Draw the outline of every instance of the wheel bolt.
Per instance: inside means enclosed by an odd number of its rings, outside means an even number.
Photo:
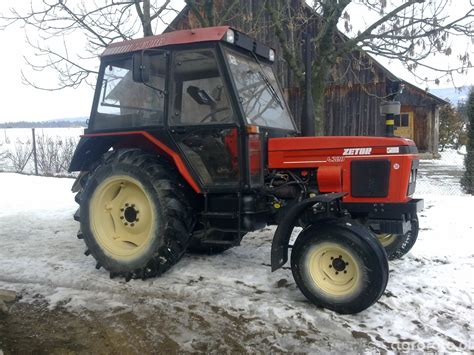
[[[332,265],[329,265],[329,268],[332,268]]]
[[[124,205],[127,207],[130,205],[127,203]]]
[[[347,266],[350,264],[347,262],[344,264]]]
[[[339,255],[339,258],[342,259],[342,255]]]
[[[125,216],[120,216],[120,220],[121,218],[123,221],[124,217]]]
[[[129,224],[132,226],[130,227],[134,227],[135,224],[133,223]]]
[[[123,224],[128,225],[128,223],[126,222]]]
[[[136,222],[140,221],[138,220],[140,219],[136,218]]]
[[[132,204],[131,207],[135,207],[135,204]]]
[[[335,258],[333,257],[329,258],[332,260]]]
[[[340,273],[336,271],[335,274],[338,275]]]
[[[347,274],[347,270],[344,270],[344,274]]]
[[[122,208],[119,210],[122,212],[125,210]]]

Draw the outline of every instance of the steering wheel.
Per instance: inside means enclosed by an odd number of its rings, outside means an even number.
[[[203,123],[210,119],[211,122],[214,118],[214,115],[220,112],[227,111],[225,110],[230,110],[230,107],[223,107],[213,110],[204,116],[200,121],[200,123]],[[226,120],[228,118],[226,117],[222,118],[224,119],[219,120],[219,122],[222,122]],[[213,120],[216,121],[218,120]]]

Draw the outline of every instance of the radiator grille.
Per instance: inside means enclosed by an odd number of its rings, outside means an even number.
[[[351,162],[351,195],[354,197],[387,197],[389,189],[390,167],[390,160],[360,160]]]

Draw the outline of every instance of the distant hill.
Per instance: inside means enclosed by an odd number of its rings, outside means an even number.
[[[64,118],[45,121],[34,122],[26,121],[0,123],[0,128],[62,128],[81,127],[85,127],[87,126],[86,122],[87,118],[85,117],[77,117],[73,118]]]
[[[466,100],[469,92],[470,87],[469,86],[465,86],[458,89],[454,88],[445,88],[435,89],[429,90],[429,92],[441,98],[441,99],[445,99],[449,100],[452,104],[457,105],[458,102]]]

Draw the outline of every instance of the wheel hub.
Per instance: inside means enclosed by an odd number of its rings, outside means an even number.
[[[129,258],[139,254],[146,246],[151,239],[151,233],[154,227],[155,218],[152,203],[150,197],[140,182],[133,178],[125,175],[111,177],[102,182],[96,189],[90,203],[90,216],[95,237],[98,243],[110,254],[114,255],[115,258]]]
[[[120,211],[124,213],[120,217],[126,226],[129,222],[130,223],[132,227],[136,222],[140,222],[139,221],[138,215],[140,210],[136,209],[135,204],[132,204],[126,203],[124,207],[120,209],[122,210]]]
[[[331,264],[334,269],[338,272],[344,271],[346,267],[346,265],[348,265],[342,258],[342,256],[338,256],[340,257],[333,259],[332,264]]]
[[[323,291],[334,296],[342,297],[351,294],[359,286],[361,281],[360,274],[360,268],[356,262],[356,258],[352,251],[344,246],[330,242],[320,244],[309,252],[307,262],[309,274],[316,286]]]

